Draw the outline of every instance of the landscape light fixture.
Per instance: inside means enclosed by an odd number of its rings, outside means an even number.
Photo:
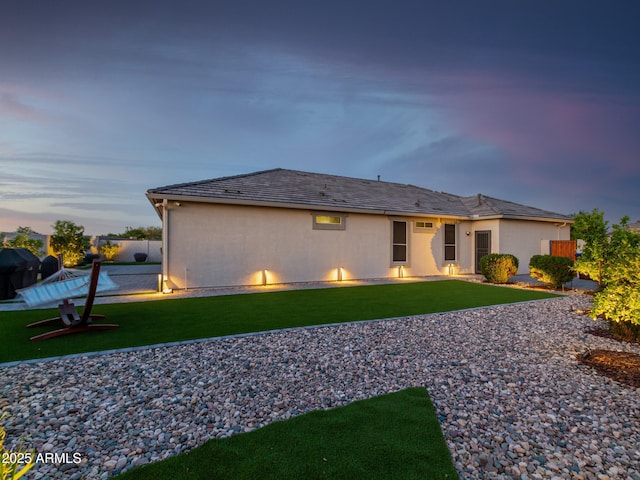
[[[169,288],[167,283],[168,281],[168,276],[164,275],[162,277],[162,287],[163,285],[162,292],[164,294],[168,294],[173,293],[173,289]]]

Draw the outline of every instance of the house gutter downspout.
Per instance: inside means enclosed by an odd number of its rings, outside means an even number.
[[[560,240],[560,229],[566,227],[567,223],[568,222],[565,222],[561,225],[557,225],[557,240]]]

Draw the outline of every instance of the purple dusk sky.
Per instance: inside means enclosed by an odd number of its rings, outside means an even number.
[[[318,2],[245,0],[221,1],[135,1],[81,2],[24,0],[4,3],[0,19],[0,231],[12,231],[20,224],[48,234],[55,220],[71,219],[93,235],[160,223],[144,194],[149,188],[279,167],[405,183],[461,195],[483,194],[567,214],[599,207],[613,223],[625,215],[640,220],[640,30],[637,25],[640,9],[636,2],[578,1],[326,1]]]

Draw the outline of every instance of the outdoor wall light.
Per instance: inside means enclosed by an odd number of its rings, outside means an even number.
[[[467,231],[465,232],[466,236],[470,236],[471,231],[470,233],[470,231]]]
[[[262,272],[262,285],[265,286],[268,284],[268,271],[267,269],[263,269]]]
[[[398,269],[398,278],[404,278],[404,266],[399,266]]]
[[[337,270],[337,281],[343,281],[344,272],[344,268],[342,267],[338,267]]]

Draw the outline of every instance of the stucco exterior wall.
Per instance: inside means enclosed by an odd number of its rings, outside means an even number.
[[[550,222],[505,220],[456,221],[424,217],[402,217],[357,213],[345,213],[346,230],[321,230],[313,228],[313,212],[309,210],[185,202],[168,202],[163,226],[165,246],[163,269],[168,287],[177,289],[222,286],[346,280],[475,273],[475,231],[491,231],[491,253],[514,253],[520,260],[519,273],[528,273],[528,261],[532,255],[549,252],[541,250],[551,239],[569,239],[569,226],[559,229]],[[392,262],[392,224],[394,220],[407,221],[408,262]],[[456,261],[444,261],[444,223],[453,223],[456,227]],[[433,230],[416,229],[415,220],[433,222]]]
[[[468,238],[468,244],[467,251],[469,256],[468,269],[462,273],[466,273],[471,274],[476,273],[476,232],[483,231],[490,231],[490,253],[504,253],[500,251],[500,221],[496,219],[492,220],[479,220],[466,223],[467,227],[465,231],[465,237]],[[469,233],[468,237],[466,234],[467,230]]]
[[[235,285],[248,285],[316,281],[328,281],[387,277],[432,275],[446,273],[442,260],[443,236],[441,227],[429,233],[414,233],[413,218],[352,213],[346,214],[346,230],[314,230],[311,211],[264,207],[207,204],[183,202],[178,207],[171,201],[165,214],[169,229],[165,232],[167,244],[164,270],[169,288],[188,288]],[[409,257],[401,272],[391,257],[391,220],[407,220]]]
[[[457,224],[458,263],[457,268],[455,273],[460,274],[469,274],[474,273],[473,238],[473,232],[474,228],[472,222],[468,221],[462,221]],[[446,271],[442,273],[447,273]]]
[[[444,233],[443,228],[444,222],[437,218],[433,217],[393,217],[392,220],[402,220],[407,221],[408,225],[409,239],[409,257],[407,265],[404,269],[406,276],[421,276],[447,274],[453,274],[458,272],[458,262],[445,262],[444,257]],[[421,230],[416,227],[416,221],[422,221],[433,222],[433,230]],[[455,267],[449,271],[448,264],[453,263]],[[452,221],[449,223],[456,223]]]
[[[550,240],[566,240],[570,239],[570,228],[568,224],[563,227],[559,227],[562,223],[524,221],[514,220],[500,220],[500,248],[499,253],[510,253],[516,256],[519,260],[519,274],[528,274],[529,270],[528,266],[531,256],[539,254],[549,254]]]
[[[529,274],[528,263],[531,256],[538,254],[549,254],[550,240],[562,240],[569,239],[569,226],[558,229],[559,223],[537,221],[517,220],[490,219],[460,223],[461,268],[459,273],[475,273],[476,250],[475,239],[476,232],[483,231],[490,231],[490,253],[509,253],[515,255],[519,260],[519,274]],[[469,266],[465,270],[462,265]],[[469,232],[468,237],[465,232]]]

